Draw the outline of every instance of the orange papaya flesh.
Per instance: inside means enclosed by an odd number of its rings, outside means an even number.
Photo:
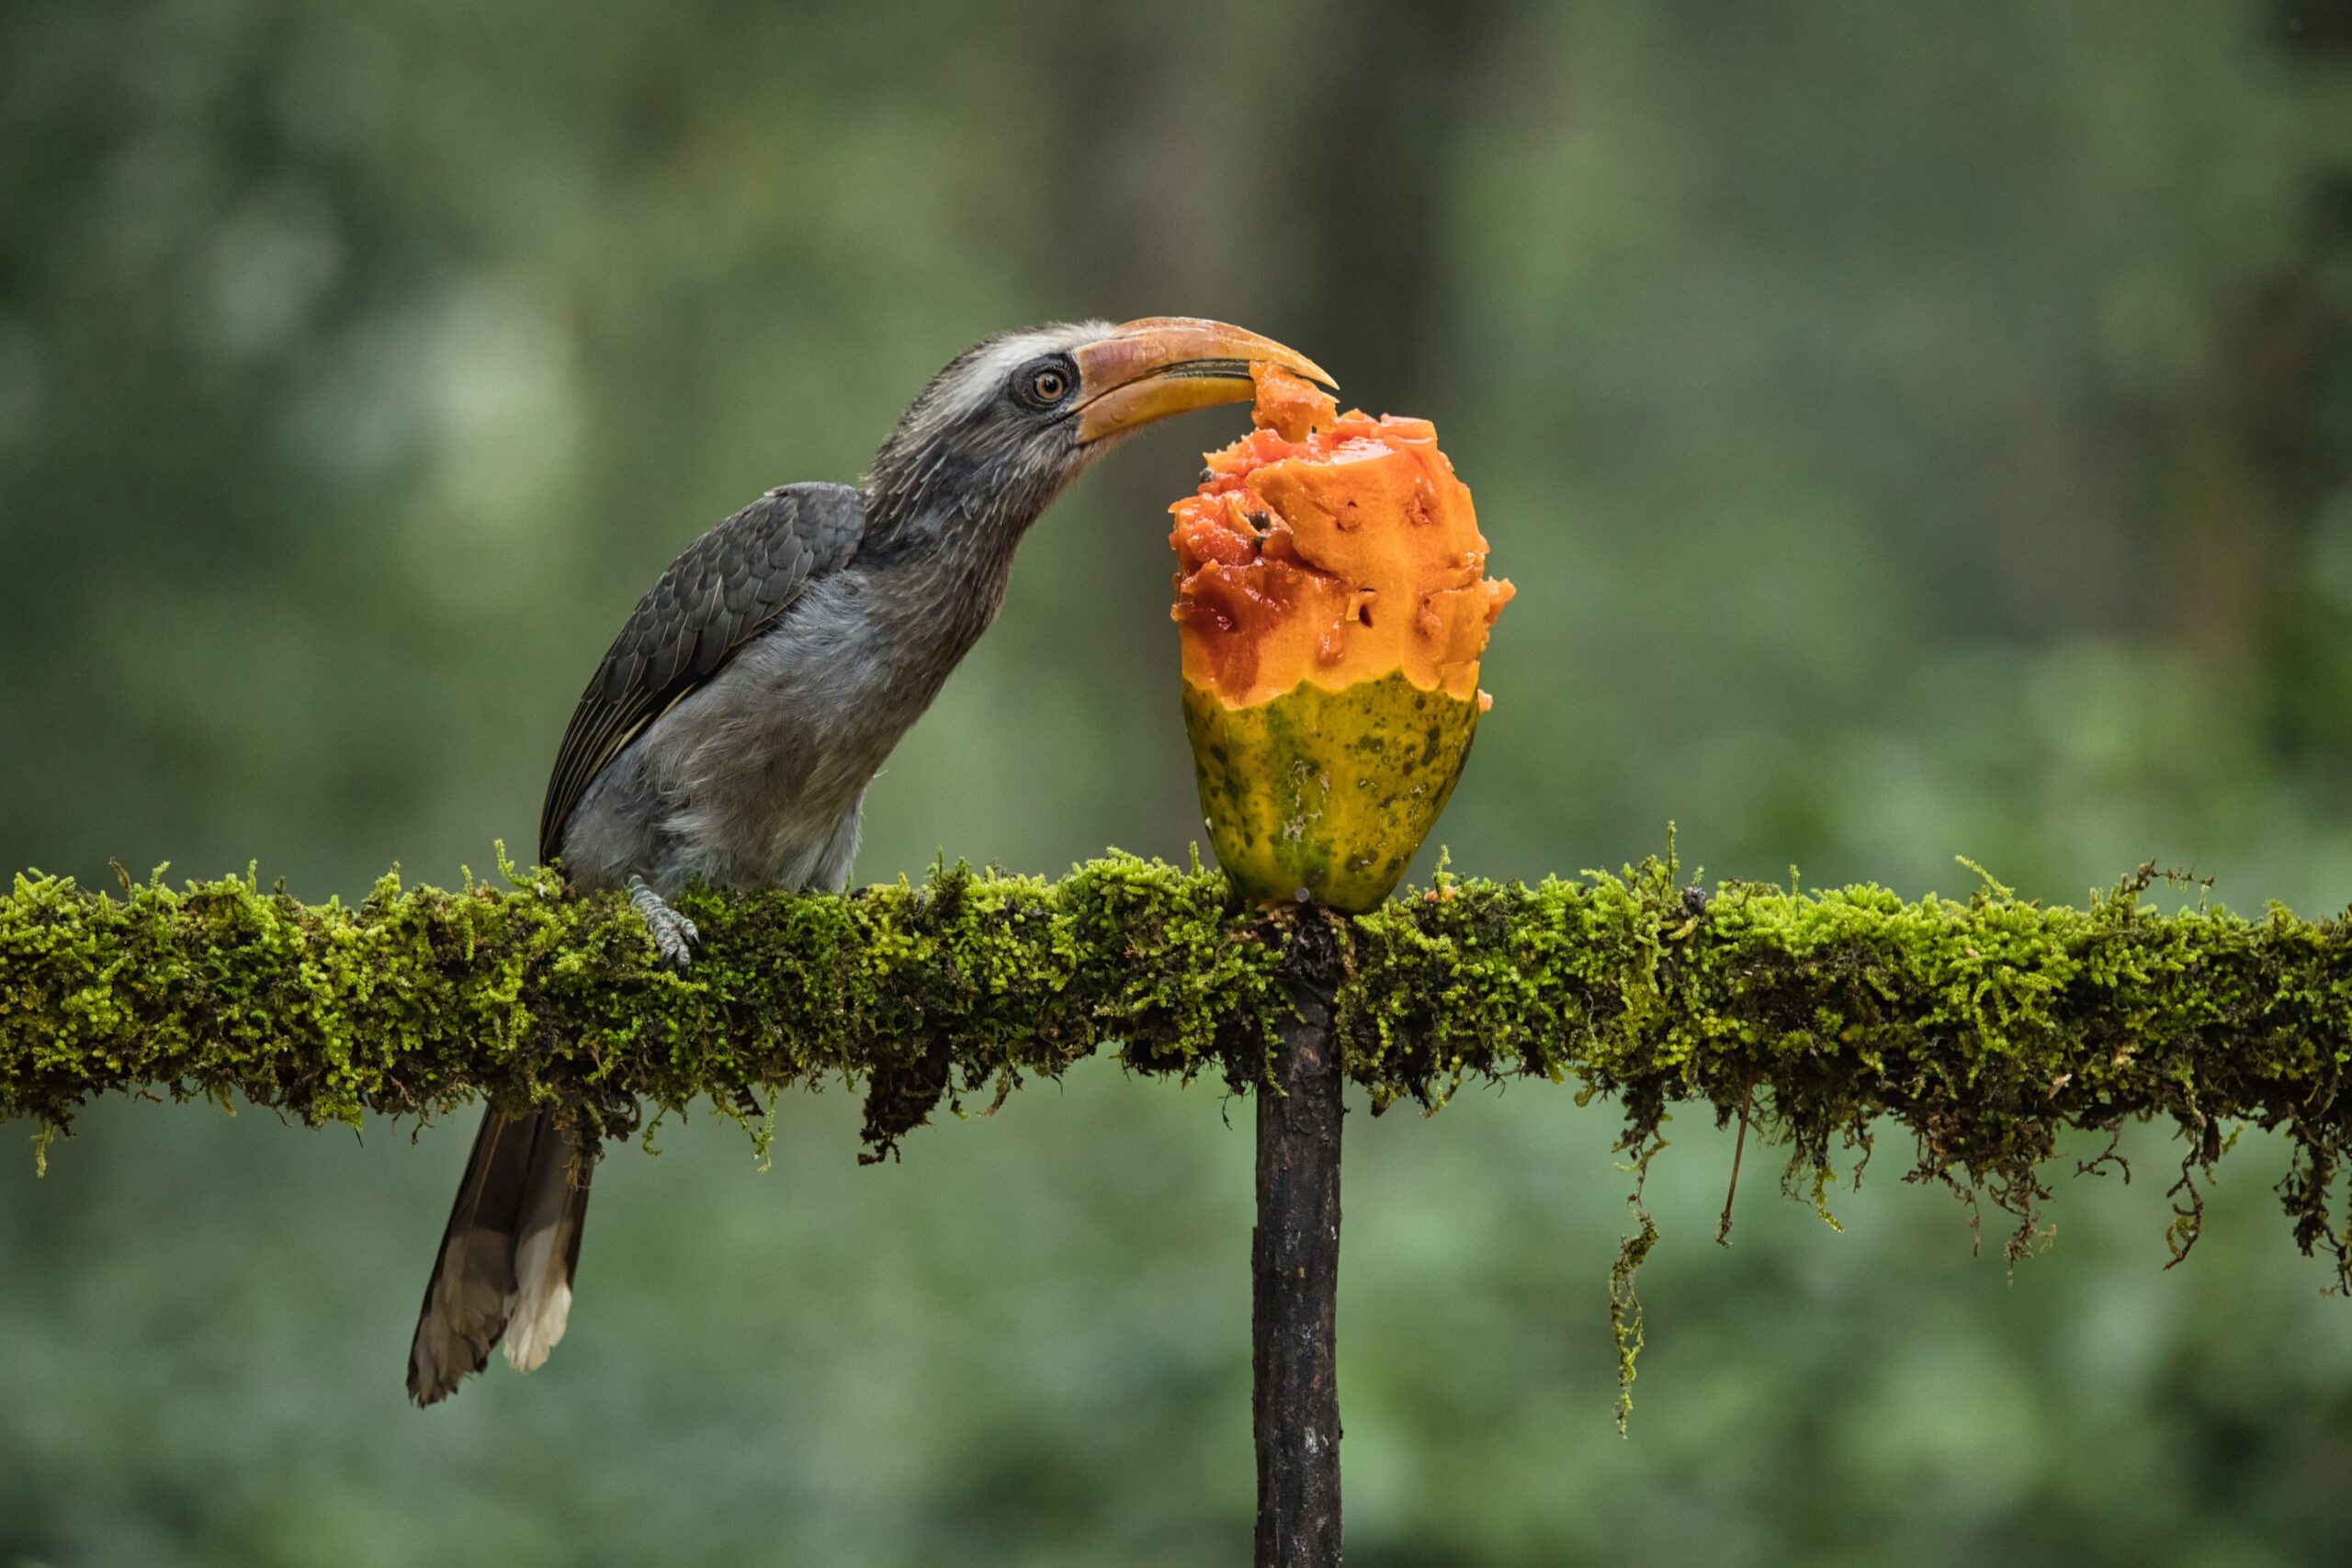
[[[1259,365],[1252,433],[1208,457],[1200,490],[1171,507],[1185,710],[1204,808],[1220,863],[1244,896],[1261,903],[1308,895],[1346,912],[1373,908],[1391,891],[1450,795],[1486,698],[1476,683],[1487,632],[1514,590],[1485,574],[1487,547],[1469,498],[1425,420],[1338,412],[1329,396],[1277,368]]]

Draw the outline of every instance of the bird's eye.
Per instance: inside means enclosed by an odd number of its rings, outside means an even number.
[[[1068,407],[1077,389],[1079,378],[1075,364],[1065,355],[1052,354],[1033,360],[1014,371],[1006,389],[1006,394],[1016,405],[1035,412],[1057,416]]]

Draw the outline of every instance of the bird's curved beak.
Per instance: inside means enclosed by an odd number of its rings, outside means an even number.
[[[1337,386],[1319,367],[1290,348],[1244,329],[1209,320],[1170,317],[1144,319],[1124,323],[1102,339],[1074,351],[1082,399],[1078,412],[1080,442],[1091,443],[1174,414],[1212,406],[1250,400],[1253,395],[1250,363],[1269,362],[1332,391]]]

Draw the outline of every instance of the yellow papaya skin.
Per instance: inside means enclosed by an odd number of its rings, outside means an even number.
[[[1228,706],[1212,691],[1185,682],[1182,705],[1195,761],[1199,795],[1218,862],[1241,897],[1255,904],[1291,902],[1303,892],[1340,913],[1363,913],[1378,906],[1394,889],[1450,796],[1476,731],[1478,703],[1416,686],[1400,672],[1332,692],[1305,682],[1279,697],[1238,708]]]

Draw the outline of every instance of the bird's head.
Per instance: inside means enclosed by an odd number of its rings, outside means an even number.
[[[877,455],[867,486],[873,526],[912,536],[968,530],[1017,538],[1072,478],[1125,434],[1174,413],[1251,399],[1250,363],[1265,360],[1330,389],[1329,377],[1302,355],[1265,337],[1222,322],[1189,318],[1148,318],[1117,325],[1097,322],[1055,325],[1001,334],[964,351],[924,387]]]

